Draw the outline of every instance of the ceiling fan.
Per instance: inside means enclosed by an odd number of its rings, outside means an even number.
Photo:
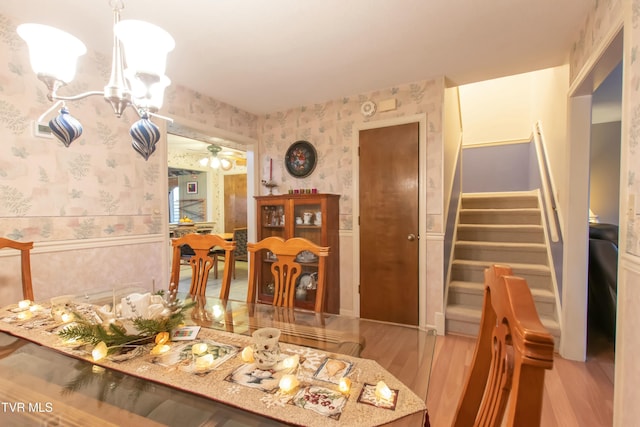
[[[246,159],[242,156],[229,149],[225,149],[216,145],[213,144],[206,146],[211,155],[200,160],[200,164],[203,166],[209,166],[215,169],[219,168],[224,171],[228,171],[232,169],[234,163],[239,166],[243,166],[246,165]]]

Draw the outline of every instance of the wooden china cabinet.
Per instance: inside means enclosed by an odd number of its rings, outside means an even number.
[[[287,239],[294,237],[305,238],[321,246],[330,246],[330,254],[326,261],[325,290],[325,311],[332,313],[339,313],[340,304],[339,243],[338,229],[339,195],[331,194],[287,194],[283,195],[256,196],[257,204],[257,237],[258,241],[271,236],[277,236]],[[304,254],[300,260],[302,272],[297,281],[296,289],[304,289],[296,293],[296,307],[312,310],[315,299],[314,281],[317,277],[318,264],[315,260],[305,259]],[[258,257],[260,265],[256,266],[259,286],[257,299],[261,302],[268,303],[273,302],[273,278],[270,268],[273,261],[267,252]]]

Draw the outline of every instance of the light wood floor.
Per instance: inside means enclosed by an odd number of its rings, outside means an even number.
[[[612,346],[603,339],[594,335],[589,344],[589,355],[586,362],[575,362],[564,359],[556,354],[553,368],[545,374],[545,388],[541,426],[548,427],[603,427],[612,426],[613,409],[614,354]],[[450,426],[472,357],[475,344],[475,338],[451,335],[437,337],[427,399],[427,406],[432,427]]]
[[[389,357],[383,362],[389,370],[421,397],[425,397],[432,427],[447,427],[451,424],[473,354],[476,338],[455,335],[437,336],[429,382],[427,375],[429,355],[414,350],[424,344],[415,342],[415,337],[410,334],[406,336],[383,337],[372,330],[361,357],[367,357],[367,347],[385,347]],[[541,427],[612,427],[613,409],[614,354],[612,345],[595,332],[590,332],[589,354],[586,362],[573,362],[556,355],[553,369],[546,372],[544,399]],[[232,281],[230,298],[241,300],[246,299],[247,263],[237,262],[237,279]],[[188,291],[190,282],[190,267],[186,266],[181,271],[180,290]],[[206,294],[215,295],[219,294],[220,280],[210,276]],[[220,278],[222,273],[222,264],[220,264]],[[428,390],[424,386],[428,382]]]

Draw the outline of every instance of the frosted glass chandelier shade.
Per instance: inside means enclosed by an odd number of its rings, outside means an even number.
[[[122,42],[127,67],[133,74],[146,74],[159,77],[165,75],[166,67],[167,54],[175,48],[175,41],[169,33],[157,26],[144,21],[136,20],[121,20],[114,27],[114,31],[117,38]]]
[[[165,74],[158,79],[150,79],[154,81],[149,81],[149,79],[142,79],[134,73],[130,68],[125,71],[125,76],[129,84],[134,102],[138,107],[152,111],[158,111],[163,105],[165,89],[171,84],[171,81]]]
[[[71,82],[75,78],[78,58],[87,52],[86,46],[77,38],[59,29],[45,25],[29,23],[17,26],[17,31],[21,38],[25,40],[28,46],[31,66],[36,74],[54,78],[65,83]]]

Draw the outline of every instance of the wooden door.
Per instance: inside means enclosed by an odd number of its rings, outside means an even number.
[[[360,317],[406,324],[417,325],[419,312],[418,289],[418,218],[419,126],[418,122],[394,126],[361,131],[359,137],[360,280]]]
[[[224,216],[224,232],[233,232],[233,228],[242,228],[247,227],[247,174],[224,175],[224,207],[225,211]]]

